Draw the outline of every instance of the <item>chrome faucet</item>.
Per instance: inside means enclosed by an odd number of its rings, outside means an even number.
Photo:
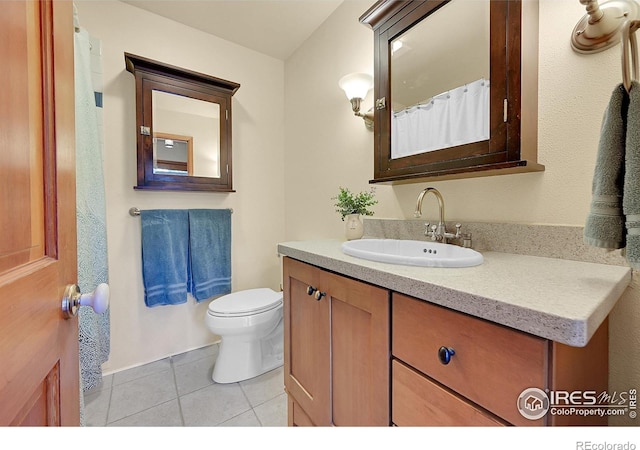
[[[422,203],[426,194],[433,193],[438,200],[439,210],[439,221],[437,225],[431,225],[428,223],[425,224],[425,236],[430,236],[431,240],[440,242],[447,243],[449,239],[458,239],[463,236],[460,232],[461,224],[459,223],[455,224],[456,230],[455,234],[447,232],[445,220],[445,209],[444,200],[440,192],[436,189],[432,187],[427,187],[419,193],[414,214],[416,218],[422,217]]]

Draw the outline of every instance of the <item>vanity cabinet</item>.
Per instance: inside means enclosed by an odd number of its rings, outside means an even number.
[[[288,425],[345,426],[386,426],[390,425],[389,397],[390,393],[389,368],[390,361],[389,348],[390,327],[388,290],[341,276],[286,257],[283,262],[284,288],[285,360],[285,387],[289,397]]]
[[[524,390],[535,388],[545,391],[594,391],[599,394],[608,390],[608,321],[604,321],[585,347],[573,347],[542,338],[367,283],[343,276],[289,257],[284,257],[285,387],[289,397],[289,425],[453,426],[526,426],[607,425],[607,417],[547,414],[536,420],[525,418],[518,409],[518,402]]]

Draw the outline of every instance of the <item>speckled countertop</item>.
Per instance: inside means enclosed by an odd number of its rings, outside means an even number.
[[[357,279],[548,339],[578,347],[585,346],[606,317],[631,281],[631,270],[627,267],[496,252],[482,252],[485,261],[480,266],[465,268],[432,268],[395,265],[364,260],[343,254],[340,240],[308,240],[278,244],[278,253],[350,277]]]

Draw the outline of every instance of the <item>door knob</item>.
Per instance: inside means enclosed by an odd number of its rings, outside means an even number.
[[[67,285],[62,301],[62,310],[66,317],[68,319],[76,316],[80,306],[90,306],[98,314],[102,314],[107,308],[109,304],[109,286],[105,283],[100,283],[93,292],[86,294],[81,294],[78,286],[73,284]]]

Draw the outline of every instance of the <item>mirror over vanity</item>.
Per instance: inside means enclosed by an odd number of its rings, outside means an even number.
[[[136,94],[137,176],[136,189],[204,191],[233,192],[232,179],[231,109],[232,97],[241,85],[230,81],[176,67],[125,52],[126,69],[135,76]]]
[[[415,182],[430,179],[448,179],[545,170],[543,166],[537,163],[537,1],[503,0],[429,0],[425,1],[379,0],[360,17],[360,21],[374,30],[374,94],[375,98],[374,131],[374,177],[371,182]]]

